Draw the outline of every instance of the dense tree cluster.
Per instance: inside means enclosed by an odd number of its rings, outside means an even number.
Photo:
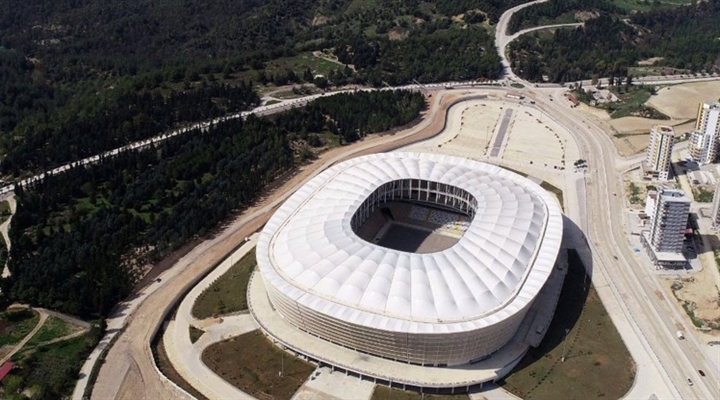
[[[345,93],[317,100],[306,112],[313,116],[326,115],[331,117],[325,124],[331,132],[341,135],[345,142],[353,142],[367,134],[384,131],[406,124],[417,118],[424,104],[423,96],[416,92],[400,91],[383,91],[379,92],[361,92],[353,94]]]
[[[1,45],[36,57],[43,61],[44,74],[52,81],[74,81],[96,77],[99,71],[117,76],[135,74],[165,66],[193,64],[192,60],[221,59],[234,56],[240,52],[247,56],[254,52],[261,53],[263,57],[276,58],[294,45],[293,37],[307,29],[319,0],[251,0],[247,1],[225,0],[204,1],[196,0],[134,0],[128,1],[98,0],[30,0],[21,2],[2,0],[0,6],[4,10],[0,15]]]
[[[294,155],[289,142],[291,136],[303,136],[331,130],[351,141],[363,135],[407,123],[417,117],[423,105],[422,95],[405,91],[384,91],[368,93],[346,94],[321,99],[303,109],[270,117],[231,120],[213,125],[208,132],[195,131],[167,140],[156,148],[138,152],[130,151],[88,167],[79,166],[17,191],[18,205],[11,232],[12,246],[9,265],[12,276],[2,281],[2,291],[15,300],[83,316],[102,316],[130,292],[138,267],[165,255],[195,237],[205,235],[231,214],[252,203],[265,185],[294,165]]]
[[[510,56],[515,71],[524,78],[539,82],[545,74],[552,82],[565,82],[597,76],[626,76],[629,68],[641,60],[659,56],[659,65],[688,69],[694,72],[703,71],[709,72],[717,70],[720,63],[720,41],[703,39],[720,36],[720,0],[710,0],[686,6],[674,8],[659,8],[651,11],[633,13],[628,22],[606,15],[586,21],[585,26],[575,29],[557,29],[554,34],[532,34],[522,36],[510,45]]]
[[[4,155],[1,172],[15,175],[46,168],[151,135],[169,126],[238,108],[230,98],[208,105],[203,87],[218,81],[237,86],[252,79],[263,84],[313,83],[321,89],[350,83],[379,85],[406,83],[415,79],[425,82],[495,76],[502,70],[484,21],[495,22],[502,11],[526,0],[393,0],[366,3],[347,0],[270,0],[260,1],[140,0],[118,1],[77,0],[0,2],[0,89],[0,152]],[[341,66],[320,78],[310,69],[295,70],[287,66],[272,68],[273,62],[317,50],[337,53],[341,60],[354,66]],[[247,87],[241,87],[246,106],[252,103]]]
[[[642,38],[642,47],[655,57],[663,57],[662,64],[674,67],[698,71],[702,70],[709,71],[718,69],[720,65],[720,7],[720,0],[699,1],[692,5],[670,9],[664,8],[657,9],[643,13],[636,13],[631,16],[630,23],[639,27],[643,33]]]
[[[499,57],[494,49],[494,39],[483,27],[470,26],[463,30],[455,29],[440,29],[432,24],[424,25],[424,33],[410,36],[402,41],[393,41],[383,38],[369,41],[356,37],[338,41],[336,52],[341,62],[357,65],[362,69],[361,74],[371,84],[377,86],[384,81],[392,85],[411,82],[414,78],[421,82],[431,82],[474,79],[481,77],[486,78],[495,78],[503,71]]]
[[[521,9],[513,14],[508,24],[507,31],[508,34],[513,34],[523,29],[550,23],[554,19],[563,16],[564,14],[576,11],[588,11],[604,13],[619,14],[623,12],[614,3],[609,0],[555,0],[539,4]]]
[[[129,91],[119,96],[109,96],[104,98],[88,97],[85,103],[75,102],[63,108],[50,120],[29,122],[21,127],[25,133],[22,137],[6,136],[1,138],[4,147],[14,150],[3,159],[0,167],[3,172],[16,174],[23,170],[44,170],[66,162],[79,159],[138,140],[154,136],[184,123],[212,118],[231,112],[241,111],[257,105],[260,101],[250,85],[242,84],[234,87],[215,83],[190,91],[178,91],[165,96],[159,93]]]
[[[431,0],[430,2],[436,6],[439,11],[448,15],[455,15],[462,14],[470,10],[480,10],[488,16],[490,23],[496,24],[504,11],[517,5],[528,2],[528,0]]]
[[[513,70],[523,78],[533,81],[542,81],[542,75],[547,75],[551,82],[566,82],[588,78],[593,74],[604,76],[616,75],[623,76],[627,73],[627,67],[633,64],[642,57],[631,45],[636,36],[634,29],[620,20],[607,16],[601,16],[587,21],[584,26],[576,29],[559,29],[552,35],[529,34],[522,36],[510,44],[510,56]]]

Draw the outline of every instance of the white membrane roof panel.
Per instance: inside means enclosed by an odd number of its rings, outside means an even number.
[[[505,319],[534,299],[550,274],[560,247],[562,232],[562,215],[556,200],[537,184],[512,172],[487,164],[462,158],[433,154],[396,152],[359,157],[333,166],[312,179],[285,202],[265,226],[257,247],[258,264],[266,282],[304,305],[337,318],[382,329],[405,329],[415,332],[456,332],[474,329]],[[351,219],[363,202],[382,184],[403,179],[417,179],[455,186],[471,194],[477,201],[476,214],[462,238],[450,248],[434,253],[414,254],[382,247],[357,237],[351,226]]]

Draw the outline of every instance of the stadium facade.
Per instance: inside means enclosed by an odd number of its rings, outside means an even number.
[[[561,243],[563,222],[560,208],[556,200],[537,184],[519,175],[492,165],[466,159],[434,154],[396,152],[359,157],[333,166],[306,183],[280,207],[263,229],[257,245],[257,261],[273,310],[297,329],[338,345],[371,355],[401,362],[429,366],[451,366],[471,363],[491,356],[511,339],[553,269]],[[403,236],[416,231],[426,231],[422,243],[437,243],[423,251],[403,251],[387,240],[394,227],[405,230]]]

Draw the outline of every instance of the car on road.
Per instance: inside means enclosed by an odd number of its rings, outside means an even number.
[[[701,377],[705,377],[705,374],[703,370],[698,370],[698,372]]]
[[[687,378],[687,382],[689,386],[693,386],[693,383],[691,379],[689,378]]]

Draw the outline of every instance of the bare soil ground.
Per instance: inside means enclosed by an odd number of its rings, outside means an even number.
[[[637,117],[627,117],[612,119],[606,111],[582,104],[579,109],[596,121],[611,135],[612,139],[622,156],[630,156],[643,151],[647,148],[649,137],[649,132],[653,125],[661,124],[673,126],[678,137],[692,129],[695,123],[689,121],[696,118],[698,104],[703,101],[717,101],[720,96],[720,80],[711,82],[689,83],[660,88],[656,95],[650,97],[646,104],[669,116],[671,120],[656,120]]]
[[[687,316],[693,324],[699,324],[707,326],[715,326],[720,327],[720,294],[713,278],[707,268],[698,273],[688,277],[663,278],[660,280],[668,295],[677,300],[687,313],[691,312],[694,318],[689,315]],[[720,331],[716,330],[713,336],[720,336]]]
[[[720,81],[712,81],[708,82],[700,82],[669,86],[659,89],[656,95],[651,97],[646,104],[669,116],[674,119],[693,119],[697,117],[698,103],[705,101],[717,101],[720,97]]]

